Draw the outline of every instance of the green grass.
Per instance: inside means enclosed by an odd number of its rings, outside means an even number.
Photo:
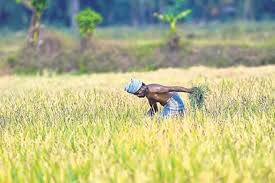
[[[203,67],[196,67],[185,70],[175,69],[168,69],[145,73],[107,74],[100,74],[76,76],[65,75],[61,76],[48,75],[27,77],[12,76],[0,77],[0,182],[275,182],[275,151],[274,147],[275,135],[274,127],[275,123],[275,71],[275,66],[268,66],[255,68],[245,68],[211,69]],[[139,78],[147,83],[157,83],[190,87],[194,84],[207,84],[210,90],[205,102],[207,110],[194,113],[190,110],[186,117],[159,121],[157,117],[152,119],[144,116],[147,109],[147,101],[129,95],[123,91],[124,84],[132,77]],[[181,94],[189,110],[190,106],[187,94]]]
[[[271,47],[273,48],[275,40],[274,33],[275,27],[275,23],[271,21],[255,22],[251,22],[235,21],[237,22],[221,23],[211,23],[199,25],[200,24],[187,24],[179,25],[178,30],[180,35],[193,35],[192,43],[199,46],[216,45],[235,45],[253,47]],[[135,27],[123,26],[101,27],[96,30],[95,36],[98,40],[102,40],[111,44],[116,44],[128,46],[140,46],[145,45],[160,44],[167,36],[169,32],[169,28],[162,24],[154,26],[147,26]],[[18,32],[10,32],[7,30],[0,32],[4,35],[0,39],[0,51],[16,51],[18,47],[23,43],[26,31]],[[79,38],[78,34],[66,28],[47,26],[48,29],[62,35],[70,42],[75,41],[76,43]]]

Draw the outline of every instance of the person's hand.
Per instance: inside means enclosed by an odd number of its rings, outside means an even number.
[[[154,116],[155,112],[151,109],[147,112],[147,115],[151,117]]]
[[[191,94],[197,90],[198,90],[198,87],[192,87],[191,90]]]

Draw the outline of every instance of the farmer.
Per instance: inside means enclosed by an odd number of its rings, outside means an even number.
[[[157,103],[159,103],[164,107],[160,115],[162,117],[167,118],[167,117],[183,115],[185,111],[185,106],[183,101],[177,92],[181,92],[192,93],[193,89],[189,89],[184,87],[176,86],[164,86],[157,84],[150,84],[146,85],[146,84],[140,81],[135,79],[131,79],[131,80],[125,87],[125,91],[126,91],[131,94],[133,94],[141,98],[147,97],[145,98],[147,98],[149,102],[150,108],[147,114],[152,117],[158,110]]]

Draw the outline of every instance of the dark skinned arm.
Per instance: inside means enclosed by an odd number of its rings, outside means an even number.
[[[164,86],[157,84],[151,84],[149,85],[148,86],[148,90],[153,93],[158,93],[162,94],[160,93],[176,92],[181,92],[192,93],[192,91],[194,90],[183,87],[179,86]]]
[[[146,113],[150,116],[154,116],[155,114],[158,110],[157,103],[155,101],[148,99],[150,107],[149,111]]]

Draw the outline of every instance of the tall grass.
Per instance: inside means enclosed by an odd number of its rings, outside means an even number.
[[[274,65],[269,67],[251,68],[210,69],[199,67],[183,70],[169,69],[146,73],[108,74],[79,76],[7,77],[0,78],[0,182],[274,182],[275,152],[274,146],[275,138],[274,126],[275,122],[275,79]],[[123,86],[130,77],[137,77],[148,83],[155,83],[190,86],[194,84],[208,84],[209,90],[205,111],[197,111],[195,116],[191,110],[184,118],[177,118],[160,121],[157,117],[152,119],[144,116],[147,108],[147,102],[126,94],[123,90]],[[187,107],[190,108],[188,95],[183,94]]]

